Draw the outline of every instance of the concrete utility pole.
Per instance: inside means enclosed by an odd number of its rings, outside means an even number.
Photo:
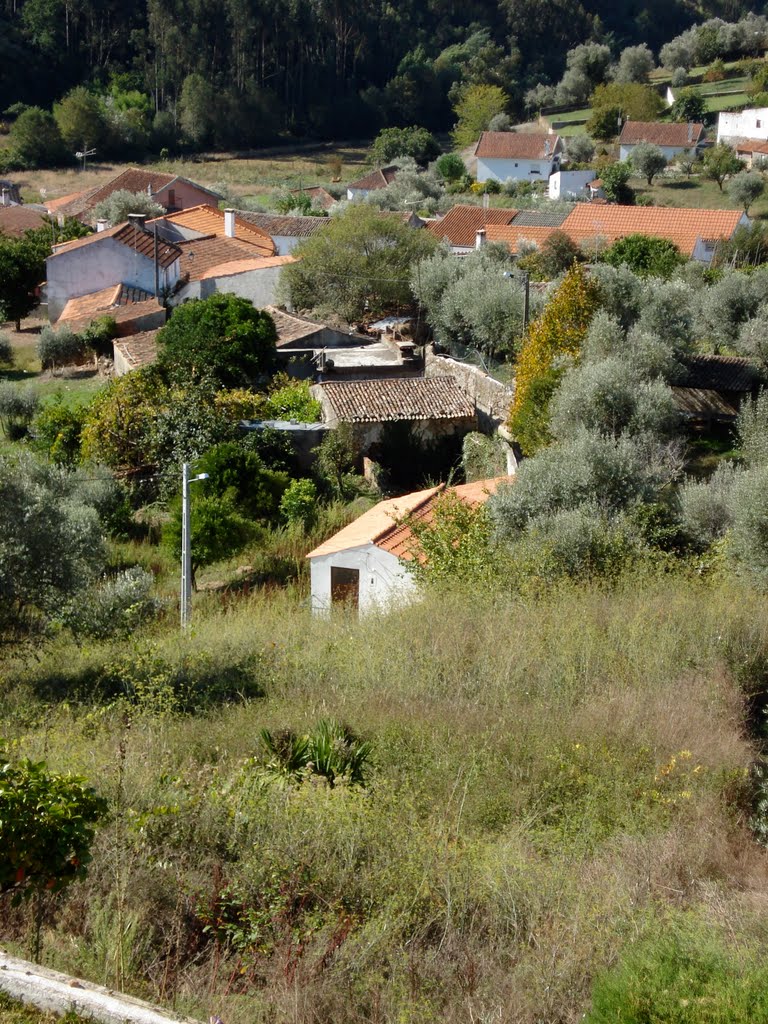
[[[191,528],[190,495],[189,487],[191,483],[207,479],[209,475],[205,473],[189,478],[189,463],[184,462],[182,466],[182,540],[181,573],[180,616],[182,630],[186,630],[191,622],[192,576],[191,567]]]

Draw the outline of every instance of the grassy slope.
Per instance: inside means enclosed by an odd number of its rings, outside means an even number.
[[[637,937],[663,927],[664,915],[685,909],[708,927],[765,936],[768,863],[744,827],[745,771],[754,755],[746,738],[736,667],[745,686],[768,653],[768,599],[736,586],[666,579],[632,581],[618,593],[569,589],[540,601],[471,593],[435,598],[387,617],[315,619],[288,594],[254,599],[223,609],[213,595],[198,601],[195,633],[182,643],[173,628],[79,650],[61,638],[40,659],[6,664],[2,689],[4,731],[17,751],[84,774],[122,808],[99,835],[88,882],[72,891],[45,937],[46,962],[112,984],[119,932],[132,991],[204,1016],[215,1011],[229,1024],[269,1021],[464,1021],[482,1009],[489,1019],[574,1022],[588,1006],[592,978]],[[307,784],[294,794],[256,786],[245,759],[256,751],[261,727],[305,729],[327,715],[341,718],[372,742],[376,770],[369,795]],[[235,669],[265,686],[265,698],[189,716],[170,711],[167,673],[180,664],[188,676],[219,683]],[[145,680],[138,710],[76,705],[73,690],[103,677],[107,666],[113,677]],[[228,893],[218,912],[220,943],[202,932],[207,907]],[[5,932],[22,941],[22,923],[9,916]],[[115,919],[116,893],[122,893],[122,924]]]

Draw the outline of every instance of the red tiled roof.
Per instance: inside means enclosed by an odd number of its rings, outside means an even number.
[[[326,382],[317,385],[325,395],[339,420],[351,423],[373,423],[393,421],[421,421],[437,419],[462,419],[474,417],[474,406],[451,377],[429,378],[398,378],[360,381]]]
[[[132,370],[155,362],[158,352],[157,330],[140,332],[123,339],[113,341],[113,349],[121,354]]]
[[[380,502],[308,554],[307,558],[329,555],[353,548],[373,544],[405,560],[412,560],[419,557],[411,525],[415,521],[427,523],[433,520],[436,503],[443,494],[454,493],[463,501],[474,506],[484,503],[495,491],[501,482],[506,482],[511,478],[501,477],[448,488],[444,484]]]
[[[736,147],[737,153],[755,153],[768,155],[768,141],[755,139],[746,139],[738,143]]]
[[[519,250],[521,243],[527,242],[534,243],[538,248],[554,233],[558,231],[564,231],[566,227],[522,226],[515,226],[514,222],[510,225],[489,225],[486,230],[486,241],[507,244],[511,253],[516,254]]]
[[[225,265],[248,262],[263,268],[272,260],[282,258],[258,256],[252,244],[224,236],[210,235],[178,243],[178,247],[181,252],[180,274],[187,275],[189,280],[200,280],[206,277],[218,276],[221,267]],[[215,268],[217,273],[211,276],[208,272]]]
[[[256,272],[280,266],[297,261],[296,257],[290,255],[279,256],[247,258],[233,260],[211,266],[200,275],[199,279],[203,280],[220,277],[233,276],[244,273]]]
[[[309,196],[313,204],[322,209],[327,210],[338,201],[324,188],[320,186],[311,186],[298,189],[290,189],[291,194],[296,195],[305,194]]]
[[[347,185],[347,189],[370,191],[383,188],[390,184],[394,180],[395,176],[399,169],[396,165],[393,165],[382,168],[373,171],[361,178]]]
[[[126,246],[146,258],[154,260],[154,235],[130,222],[127,222],[101,232],[97,232],[86,237],[68,242],[56,247],[49,259],[68,254],[82,247],[100,243],[108,239],[112,239]],[[174,245],[158,238],[158,264],[163,267],[171,266],[181,255],[181,249]]]
[[[226,237],[225,230],[225,215],[223,211],[206,204],[203,204],[156,218],[157,222],[167,222],[207,236]],[[235,238],[239,241],[251,244],[261,256],[269,256],[275,254],[275,247],[270,235],[258,227],[246,222],[241,215],[235,214]]]
[[[685,361],[688,372],[684,384],[687,388],[723,391],[747,392],[753,390],[759,382],[760,375],[757,366],[750,360],[742,357],[707,354],[689,356]]]
[[[487,131],[482,133],[475,149],[475,156],[485,159],[527,159],[531,160],[546,159],[556,153],[561,145],[560,138],[557,134],[525,132],[493,132]]]
[[[306,238],[323,229],[331,223],[330,218],[323,217],[264,214],[248,211],[238,211],[238,217],[255,226],[271,237],[280,236]]]
[[[674,243],[685,256],[692,256],[698,239],[711,239],[730,238],[738,226],[742,216],[742,211],[601,205],[597,208],[592,203],[579,203],[562,224],[562,230],[578,243],[602,237],[609,245],[618,239],[636,233],[668,239]]]
[[[691,148],[696,146],[701,142],[705,127],[699,123],[670,123],[633,121],[629,120],[624,123],[619,140],[619,145],[636,145],[642,142],[646,142],[662,147],[670,147]]]
[[[38,210],[22,205],[4,206],[0,206],[0,233],[11,236],[20,237],[27,231],[43,227],[45,214]]]
[[[474,246],[478,230],[492,224],[499,225],[509,225],[519,211],[511,208],[485,208],[481,206],[458,204],[453,207],[442,218],[427,223],[427,230],[440,240],[445,239],[453,246],[469,247]]]
[[[108,198],[116,191],[123,190],[133,193],[147,193],[153,196],[176,181],[182,181],[218,199],[222,198],[210,189],[175,174],[154,171],[137,168],[128,168],[104,184],[88,190],[50,201],[46,204],[50,211],[60,213],[67,216],[77,216],[91,210],[100,202]]]

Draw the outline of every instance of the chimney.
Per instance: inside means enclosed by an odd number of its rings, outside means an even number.
[[[489,193],[484,191],[483,196],[483,209],[489,209]]]
[[[235,218],[235,210],[230,208],[224,209],[224,225],[225,235],[230,238],[235,238],[236,233]]]
[[[693,123],[689,121],[688,124],[688,144],[690,145],[693,140]]]
[[[544,153],[545,157],[549,157],[550,153],[551,145],[549,139],[544,140]]]
[[[476,233],[475,246],[476,249],[481,249],[485,245],[486,237],[486,230],[483,228],[479,228]]]
[[[2,189],[2,206],[5,207],[10,205],[9,192],[8,188],[4,187]]]
[[[96,223],[96,229],[97,233],[102,232],[107,229],[108,221],[105,219],[99,219]]]
[[[137,229],[144,230],[145,222],[147,218],[147,214],[137,213],[128,214],[128,222],[132,224]]]

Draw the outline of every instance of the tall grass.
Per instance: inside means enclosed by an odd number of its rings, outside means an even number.
[[[758,753],[761,719],[747,717],[768,665],[768,598],[735,584],[672,578],[632,580],[614,590],[564,588],[537,600],[468,591],[437,595],[388,615],[312,617],[298,590],[255,595],[224,607],[211,598],[188,638],[162,625],[127,640],[77,649],[64,637],[52,640],[40,659],[8,661],[2,685],[5,731],[13,750],[86,775],[111,801],[114,816],[99,835],[88,879],[51,909],[45,943],[47,962],[115,984],[120,961],[127,988],[203,1017],[216,1012],[229,1024],[257,1021],[576,1021],[589,1008],[592,978],[604,974],[672,907],[686,909],[705,929],[714,921],[732,943],[748,928],[761,951],[768,940],[768,916],[758,896],[766,880],[766,857],[746,826],[751,800],[749,770]],[[372,744],[373,771],[367,788],[266,782],[259,769],[259,731],[304,733],[331,716]],[[23,942],[24,921],[0,915],[5,941]],[[187,699],[211,687],[223,702]]]

